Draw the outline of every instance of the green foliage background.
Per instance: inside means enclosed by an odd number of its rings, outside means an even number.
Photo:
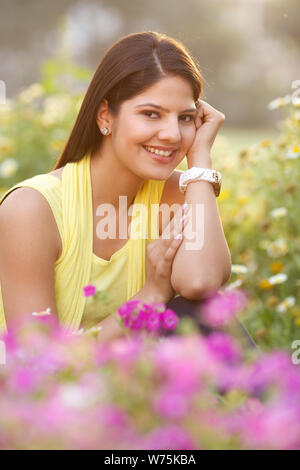
[[[249,294],[251,299],[248,309],[240,314],[240,318],[256,341],[262,349],[283,348],[290,349],[293,339],[300,339],[300,307],[299,303],[300,269],[300,239],[298,215],[299,201],[298,189],[300,161],[300,104],[278,99],[276,107],[284,108],[287,117],[281,122],[281,131],[276,140],[265,139],[247,146],[237,153],[232,151],[229,140],[220,132],[213,148],[213,167],[222,172],[223,184],[218,203],[225,234],[232,255],[233,271],[227,288],[243,287]],[[65,144],[83,99],[83,94],[92,76],[91,70],[76,65],[64,56],[44,62],[41,69],[41,81],[30,86],[5,105],[0,105],[0,195],[15,184],[34,175],[51,171]],[[287,275],[287,279],[277,284],[272,284],[271,277],[279,274]],[[187,168],[185,159],[179,167],[183,169]],[[270,212],[280,208],[276,213]]]

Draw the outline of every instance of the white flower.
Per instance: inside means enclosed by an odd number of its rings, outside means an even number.
[[[290,103],[291,103],[291,95],[287,95],[284,97],[279,97],[275,99],[268,103],[268,109],[271,110],[277,109],[285,106]]]
[[[230,291],[241,286],[242,284],[242,280],[239,279],[229,284],[224,290],[229,291]]]
[[[299,145],[295,145],[290,151],[286,153],[286,158],[289,159],[295,159],[299,157],[300,155],[300,149]]]
[[[5,160],[0,164],[0,177],[5,178],[7,178],[13,176],[17,170],[19,166],[19,165],[18,161],[12,158],[9,158]]]
[[[275,258],[282,256],[284,256],[288,251],[288,247],[285,239],[281,238],[279,238],[273,242],[272,241],[266,249],[267,253],[270,257]]]
[[[287,215],[287,209],[284,207],[280,207],[272,210],[270,214],[272,218],[279,218],[284,216]]]
[[[285,273],[280,273],[278,274],[277,274],[268,278],[269,283],[272,285],[280,284],[286,281],[288,277]]]
[[[231,268],[231,272],[234,273],[238,274],[242,273],[243,274],[248,272],[248,268],[245,266],[244,265],[232,264]]]
[[[281,312],[279,313],[284,313],[287,309],[288,308],[294,306],[296,301],[295,297],[291,296],[286,298],[276,307],[276,311]]]

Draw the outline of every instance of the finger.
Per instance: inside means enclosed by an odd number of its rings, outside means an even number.
[[[178,213],[180,214],[176,214],[176,217],[174,216],[171,222],[166,228],[164,232],[164,235],[168,241],[170,241],[183,231],[186,224],[189,218],[188,214],[184,213],[186,214]]]
[[[171,262],[172,262],[179,247],[182,242],[183,238],[183,234],[179,234],[177,235],[181,238],[176,238],[172,240],[169,246],[164,255],[163,260],[166,264],[169,264]]]
[[[215,108],[205,101],[200,99],[198,100],[199,106],[200,109],[200,106],[203,112],[203,117],[206,118],[206,117],[211,115],[220,120],[225,119],[225,114]]]
[[[161,237],[161,238],[166,239],[170,239],[170,234],[174,232],[174,226],[178,224],[184,212],[183,213],[183,208],[181,205],[178,210],[175,212],[174,216],[166,226],[163,231]]]

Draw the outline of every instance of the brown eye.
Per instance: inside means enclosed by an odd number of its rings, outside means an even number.
[[[149,117],[148,115],[151,114],[158,114],[158,113],[151,111],[146,111],[142,112],[142,114],[147,115]]]
[[[188,122],[186,123],[193,122],[195,119],[196,118],[192,115],[185,115],[182,117],[187,117],[191,119],[187,120],[184,120],[184,122]]]

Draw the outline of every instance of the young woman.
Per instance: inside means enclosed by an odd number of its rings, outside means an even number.
[[[230,277],[231,267],[230,255],[219,216],[214,188],[210,181],[196,180],[187,185],[185,194],[179,188],[179,178],[182,172],[175,169],[186,155],[189,167],[212,168],[210,151],[217,133],[226,116],[199,98],[202,91],[202,76],[186,47],[177,40],[156,32],[142,32],[128,35],[120,39],[108,49],[100,63],[89,86],[67,143],[53,170],[46,174],[38,175],[23,181],[9,190],[0,201],[0,272],[1,288],[0,309],[0,327],[5,328],[17,316],[50,308],[53,314],[58,315],[62,324],[75,328],[103,325],[100,335],[104,340],[121,334],[116,312],[116,308],[131,298],[138,298],[146,302],[168,302],[177,294],[191,300],[205,298],[218,290]],[[186,240],[176,236],[184,230],[183,210],[181,206],[185,201],[188,205],[190,221],[195,218],[194,208],[198,205],[204,206],[203,229],[203,246],[197,249],[187,249]],[[91,284],[108,293],[109,304],[83,295],[83,288]],[[176,203],[177,210],[168,217],[161,216],[160,208],[169,208]],[[107,224],[111,238],[105,238]]]

